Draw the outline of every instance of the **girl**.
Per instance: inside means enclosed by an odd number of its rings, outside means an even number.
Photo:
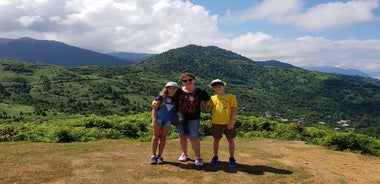
[[[179,89],[176,82],[168,82],[164,87],[158,96],[155,97],[155,101],[157,102],[157,105],[153,106],[152,113],[152,117],[153,135],[151,143],[152,153],[150,160],[150,164],[164,164],[164,161],[162,155],[165,146],[166,140],[167,135],[170,129],[172,116],[176,110],[176,104],[175,95]],[[157,147],[158,149],[158,155],[157,152]]]

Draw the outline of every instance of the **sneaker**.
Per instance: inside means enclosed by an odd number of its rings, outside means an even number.
[[[164,164],[164,160],[163,157],[159,156],[157,158],[157,164]]]
[[[187,153],[182,153],[178,160],[184,162],[186,162],[188,158],[188,157]]]
[[[157,163],[157,157],[153,156],[149,159],[151,160],[148,162],[152,165]]]
[[[213,166],[218,165],[218,156],[214,156],[211,161],[210,164],[211,165],[215,165]]]
[[[195,161],[195,165],[198,166],[204,166],[204,163],[202,159],[201,158],[197,158]]]
[[[229,158],[229,167],[236,167],[237,166],[236,161],[234,158]]]

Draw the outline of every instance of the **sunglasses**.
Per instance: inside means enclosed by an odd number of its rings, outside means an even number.
[[[193,80],[191,77],[190,79],[184,80],[182,80],[183,83],[192,82]]]

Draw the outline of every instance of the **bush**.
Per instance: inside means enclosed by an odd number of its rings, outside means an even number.
[[[329,134],[325,139],[323,144],[335,150],[344,151],[352,151],[361,153],[365,154],[369,154],[373,155],[380,156],[380,145],[378,141],[377,141],[373,138],[366,135],[361,134],[347,133],[336,132],[336,133]]]
[[[102,117],[94,116],[82,118],[63,120],[57,122],[33,123],[16,123],[0,124],[0,141],[21,141],[44,142],[57,142],[61,143],[90,141],[102,139],[109,139],[130,138],[142,141],[150,141],[152,137],[151,117],[149,112],[145,113],[130,115],[125,117],[117,116],[108,116]],[[238,115],[236,121],[236,127],[238,131],[238,135],[247,138],[263,137],[264,138],[272,138],[284,140],[303,140],[314,144],[323,145],[336,150],[343,151],[351,151],[380,156],[380,140],[366,135],[361,134],[337,132],[336,131],[313,127],[305,127],[301,124],[296,123],[284,124],[277,121],[265,119],[261,117],[245,116]],[[210,114],[201,114],[200,134],[200,138],[211,135],[211,118]],[[170,139],[179,138],[173,125],[166,139]]]

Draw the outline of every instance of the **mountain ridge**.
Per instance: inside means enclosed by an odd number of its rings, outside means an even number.
[[[0,42],[0,57],[29,62],[34,63],[38,63],[51,64],[63,66],[87,66],[92,65],[109,66],[113,66],[128,65],[133,64],[133,62],[118,58],[108,55],[81,48],[68,45],[64,43],[50,40],[38,40],[31,38],[27,37],[23,37],[18,39],[3,39]]]
[[[12,59],[34,63],[38,63],[51,64],[63,66],[90,66],[94,65],[103,66],[122,66],[134,64],[158,55],[156,54],[125,52],[117,52],[101,53],[69,45],[62,42],[51,40],[39,40],[28,37],[17,38],[19,39],[0,38],[0,58]],[[308,70],[355,76],[367,77],[371,77],[370,75],[355,69],[345,69],[327,66],[323,68],[309,67],[301,67]],[[287,68],[301,68],[290,64],[275,60],[268,60],[266,61],[253,61],[266,66],[273,66]],[[208,46],[212,47],[219,48],[214,46]]]
[[[113,56],[117,58],[124,59],[132,62],[135,63],[145,60],[158,54],[149,54],[143,53],[125,52],[111,52],[106,54]]]
[[[348,69],[341,68],[337,67],[329,66],[309,66],[307,67],[301,67],[308,70],[309,70],[322,72],[340,74],[355,76],[367,77],[371,77],[370,75],[364,72],[357,69],[348,68]]]

